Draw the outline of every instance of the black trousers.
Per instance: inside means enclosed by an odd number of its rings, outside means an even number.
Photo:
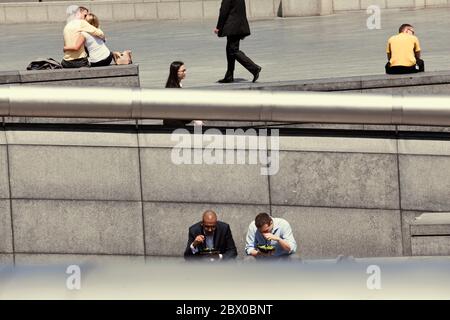
[[[228,65],[227,66],[227,73],[232,75],[235,69],[235,61],[237,61],[252,74],[258,71],[259,66],[253,62],[250,58],[245,55],[244,52],[240,51],[239,48],[241,37],[239,36],[228,36],[227,41],[226,52]]]
[[[67,60],[62,60],[61,64],[63,68],[74,68],[89,67],[90,65],[88,59],[89,58],[82,58],[73,60],[65,61]]]
[[[113,59],[113,55],[111,52],[110,55],[106,58],[100,61],[93,63],[91,63],[91,67],[95,67],[108,66],[110,65]]]
[[[395,66],[391,67],[389,62],[385,65],[386,74],[408,74],[413,73],[424,72],[425,70],[424,61],[421,59],[417,59],[416,64],[416,65],[408,67],[404,66]]]

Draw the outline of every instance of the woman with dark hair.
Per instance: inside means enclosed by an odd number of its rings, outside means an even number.
[[[171,63],[169,71],[169,76],[166,83],[166,88],[181,88],[182,86],[181,81],[185,78],[186,74],[186,69],[184,63],[181,61],[175,61]]]
[[[171,63],[169,70],[169,75],[166,84],[165,88],[182,88],[182,82],[185,78],[187,69],[182,61],[175,61]],[[193,120],[163,120],[163,125],[174,126],[185,126]],[[194,120],[194,125],[203,125],[203,122],[199,120]]]

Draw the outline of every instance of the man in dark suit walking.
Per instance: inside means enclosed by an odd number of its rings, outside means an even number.
[[[217,253],[220,260],[232,259],[237,256],[237,252],[236,248],[229,225],[223,222],[217,220],[217,216],[215,212],[211,210],[206,210],[203,215],[202,221],[192,225],[189,229],[189,237],[184,254],[185,259],[205,256],[201,254],[207,251]]]
[[[218,81],[220,83],[229,83],[234,81],[234,76],[235,62],[236,60],[251,73],[253,74],[253,83],[258,79],[261,67],[256,64],[239,49],[240,40],[243,40],[246,36],[250,35],[250,30],[246,14],[245,0],[222,0],[218,21],[214,32],[220,37],[227,37],[227,42],[226,51],[228,64],[226,73],[224,78]]]

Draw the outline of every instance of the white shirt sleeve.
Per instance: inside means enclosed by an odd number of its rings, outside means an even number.
[[[195,255],[199,251],[198,248],[194,247],[192,242],[190,246],[190,247],[193,254]]]
[[[284,224],[283,222],[282,229],[281,238],[286,241],[289,245],[291,249],[289,253],[295,253],[297,249],[297,245],[293,235],[292,229],[290,225],[286,220]]]
[[[255,236],[257,229],[253,221],[249,226],[246,237],[246,244],[245,251],[247,255],[250,255],[250,252],[255,249]]]

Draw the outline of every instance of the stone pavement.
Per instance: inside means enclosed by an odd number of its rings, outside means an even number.
[[[385,47],[388,37],[396,33],[401,23],[412,23],[416,28],[416,33],[421,41],[422,53],[426,63],[426,71],[450,70],[450,22],[448,18],[450,9],[441,9],[405,10],[381,10],[381,30],[369,30],[366,26],[366,20],[369,16],[364,12],[360,12],[313,17],[251,21],[252,35],[241,43],[241,49],[257,63],[263,67],[259,82],[286,80],[308,79],[383,73],[386,60]],[[133,49],[134,62],[140,65],[141,87],[154,88],[164,87],[170,62],[174,60],[185,61],[188,71],[184,87],[219,85],[214,83],[224,75],[226,67],[225,47],[226,39],[219,39],[212,33],[216,20],[202,21],[164,21],[128,22],[114,23],[106,22],[101,26],[107,35],[107,44],[111,50]],[[62,56],[62,34],[63,24],[50,24],[20,25],[0,25],[0,70],[24,70],[30,61],[39,57],[52,57],[59,60]],[[237,63],[235,78],[249,81],[253,77]]]

